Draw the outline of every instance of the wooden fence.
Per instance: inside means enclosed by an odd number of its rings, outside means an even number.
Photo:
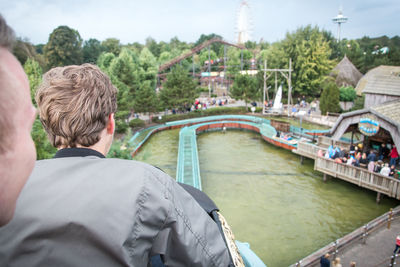
[[[315,252],[303,259],[290,266],[293,267],[314,267],[321,266],[319,262],[321,257],[327,253],[330,253],[335,259],[335,256],[349,249],[355,245],[361,242],[365,244],[368,237],[378,230],[384,227],[390,228],[391,223],[393,220],[400,221],[400,209],[396,208],[371,221],[365,225],[359,228],[345,236],[340,238]],[[381,266],[393,266],[390,265],[392,258],[388,258],[383,262]]]
[[[381,175],[377,173],[371,172],[366,169],[353,166],[342,163],[338,163],[330,159],[325,158],[321,157],[316,157],[315,162],[314,169],[320,171],[333,177],[339,178],[346,181],[356,184],[361,187],[369,189],[386,195],[393,198],[400,199],[400,185],[399,187],[400,180],[394,178]]]

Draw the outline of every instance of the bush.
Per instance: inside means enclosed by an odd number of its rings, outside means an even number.
[[[116,132],[120,134],[122,134],[126,133],[126,132],[128,128],[128,124],[122,121],[118,121],[120,120],[116,121]]]
[[[355,89],[351,86],[347,86],[349,87],[342,87],[339,89],[340,93],[340,101],[351,102],[355,100],[357,96],[356,93]]]
[[[354,105],[352,109],[349,111],[359,110],[364,108],[365,95],[360,96],[362,97],[356,97],[355,102],[354,100]]]
[[[340,92],[335,83],[333,79],[327,79],[323,84],[323,89],[320,100],[320,105],[319,105],[322,115],[324,115],[328,112],[336,113],[340,112],[339,99]]]
[[[161,120],[157,117],[156,116],[152,118],[152,121],[156,123],[165,123],[165,122],[181,120],[194,118],[201,117],[218,115],[227,114],[246,114],[247,112],[245,107],[214,107],[216,108],[212,108],[204,110],[197,110],[192,112],[181,114],[173,114],[164,116],[163,115]],[[256,108],[256,112],[261,112],[263,108]]]
[[[133,128],[144,127],[145,123],[144,121],[138,118],[134,118],[136,119],[132,119],[129,123],[129,127]]]

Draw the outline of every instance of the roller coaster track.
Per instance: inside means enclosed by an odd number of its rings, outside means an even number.
[[[220,43],[231,46],[241,49],[245,49],[245,47],[240,45],[230,43],[223,40],[219,38],[214,38],[209,40],[191,49],[191,51],[181,55],[163,64],[159,67],[158,73],[160,73],[165,70],[185,59],[197,53],[206,47],[214,43]]]

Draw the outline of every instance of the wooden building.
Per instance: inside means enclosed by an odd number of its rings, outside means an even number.
[[[345,87],[349,86],[356,87],[357,84],[362,77],[363,75],[353,64],[347,57],[346,54],[344,57],[339,63],[333,70],[331,74],[331,76],[335,76],[335,81],[338,87],[346,86]]]
[[[386,102],[382,104],[356,111],[341,114],[334,126],[331,128],[330,133],[333,140],[338,140],[347,132],[352,132],[352,136],[357,133],[362,135],[366,147],[372,147],[374,143],[395,143],[397,147],[400,147],[400,98],[396,100]]]
[[[390,101],[400,99],[400,66],[379,66],[367,72],[359,81],[356,88],[357,95],[361,96],[363,93],[365,96],[364,108],[369,108]]]

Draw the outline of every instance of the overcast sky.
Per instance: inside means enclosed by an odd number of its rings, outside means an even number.
[[[229,41],[236,41],[235,30],[236,20],[241,0],[141,0],[0,0],[0,12],[15,31],[19,37],[25,37],[35,44],[47,42],[50,33],[57,27],[61,25],[66,25],[78,31],[83,39],[95,38],[101,41],[107,38],[112,37],[120,39],[123,44],[136,42],[143,43],[149,35],[158,41],[168,41],[176,35],[180,40],[188,42],[195,42],[202,33],[206,34],[213,33],[219,34]],[[348,22],[342,26],[342,38],[354,39],[365,36],[374,37],[385,35],[392,37],[400,34],[400,0],[288,0],[248,0],[251,10],[253,29],[252,39],[258,42],[262,37],[265,41],[272,42],[283,39],[287,31],[291,32],[302,26],[310,24],[331,31],[336,36],[337,26],[332,23],[332,18],[338,14],[339,7],[343,6],[343,14],[349,18]]]

